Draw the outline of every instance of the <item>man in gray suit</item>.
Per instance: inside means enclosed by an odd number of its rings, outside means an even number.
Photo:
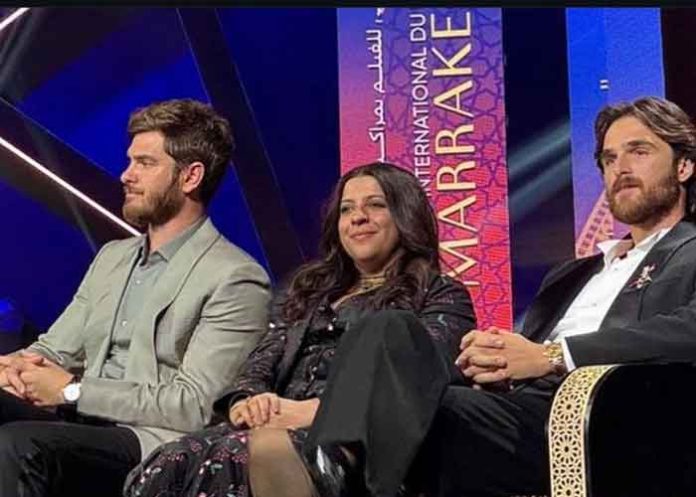
[[[0,358],[0,496],[119,495],[127,472],[159,444],[205,426],[211,419],[213,402],[225,393],[241,364],[265,328],[270,283],[264,270],[249,256],[229,242],[216,230],[204,212],[229,162],[233,142],[228,123],[207,105],[188,99],[156,103],[132,113],[127,130],[132,139],[128,152],[129,164],[121,177],[125,192],[124,219],[146,230],[146,235],[107,243],[97,254],[74,297],[57,321],[28,348]]]

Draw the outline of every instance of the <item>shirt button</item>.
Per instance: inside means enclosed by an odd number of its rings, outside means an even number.
[[[141,283],[141,280],[138,279],[134,282],[138,285],[142,284]]]
[[[121,321],[121,326],[125,327],[127,324],[128,323],[127,320],[126,321],[125,319]]]

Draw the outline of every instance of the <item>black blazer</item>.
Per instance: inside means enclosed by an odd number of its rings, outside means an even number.
[[[682,220],[652,248],[615,299],[597,332],[569,337],[565,339],[576,366],[603,364],[641,362],[696,362],[696,224]],[[527,314],[522,333],[538,343],[546,339],[583,287],[603,266],[602,255],[598,255],[562,264],[551,270],[542,283],[541,287]],[[641,280],[646,268],[650,278]]]
[[[283,300],[282,293],[273,303],[271,311],[271,324],[268,331],[248,357],[229,393],[215,403],[215,409],[220,413],[226,413],[228,407],[243,398],[265,392],[281,392],[291,374],[309,324],[309,317],[287,327],[279,318]],[[457,354],[459,343],[463,335],[476,326],[474,310],[470,296],[466,288],[459,282],[447,276],[433,274],[428,281],[423,304],[415,313],[433,340],[445,361],[452,364]]]

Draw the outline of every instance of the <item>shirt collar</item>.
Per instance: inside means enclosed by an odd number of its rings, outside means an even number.
[[[181,233],[151,254],[151,256],[157,254],[167,262],[171,260],[179,249],[185,244],[202,225],[207,220],[207,216],[203,215],[191,225],[185,229]],[[140,258],[142,266],[148,262],[149,245],[149,239],[147,235],[144,235],[140,250]]]
[[[612,262],[616,257],[636,251],[645,254],[673,228],[668,226],[647,237],[634,246],[631,237],[620,239],[606,240],[597,244],[598,249],[604,254],[604,260],[605,266]]]

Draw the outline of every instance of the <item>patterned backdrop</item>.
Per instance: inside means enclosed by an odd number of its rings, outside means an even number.
[[[505,159],[505,123],[501,9],[365,8],[361,9],[339,9],[339,81],[342,173],[356,166],[377,160],[393,162],[414,173],[428,194],[439,218],[441,256],[448,273],[467,285],[474,299],[480,328],[492,325],[510,329],[512,322],[507,175]]]

